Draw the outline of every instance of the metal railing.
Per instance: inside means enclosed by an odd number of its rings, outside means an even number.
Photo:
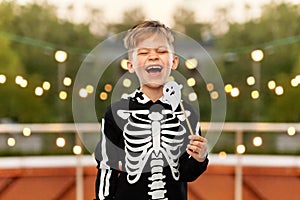
[[[230,123],[215,123],[201,122],[201,128],[204,133],[209,130],[212,131],[219,131],[222,126],[222,132],[234,132],[236,136],[235,139],[235,145],[237,146],[243,143],[243,133],[247,131],[256,132],[286,132],[289,128],[293,127],[296,132],[300,132],[300,123],[238,123],[234,122]],[[32,133],[47,133],[51,132],[54,133],[71,132],[81,134],[85,133],[90,132],[100,131],[100,124],[94,123],[72,124],[74,123],[51,123],[49,124],[0,124],[0,134],[22,132],[26,128],[30,129]],[[243,164],[242,159],[243,155],[236,153],[235,170],[235,200],[242,200],[242,190],[243,174],[242,170]],[[83,200],[83,158],[80,154],[75,157],[77,158],[76,165],[76,200]],[[77,134],[76,135],[76,143],[81,144],[80,139]]]

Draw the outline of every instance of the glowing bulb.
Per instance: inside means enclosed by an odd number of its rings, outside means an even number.
[[[81,146],[77,145],[76,144],[73,148],[73,153],[76,155],[78,155],[82,153],[82,149]]]
[[[91,85],[87,85],[85,89],[86,89],[87,93],[92,94],[94,90],[94,87]]]
[[[198,60],[195,58],[190,58],[192,59],[187,59],[185,62],[186,68],[191,70],[196,68],[198,64]]]
[[[36,87],[35,90],[35,95],[38,96],[42,96],[44,91],[43,92],[43,88],[39,87]]]
[[[123,80],[123,86],[127,88],[129,88],[130,87],[132,83],[130,79],[126,78]]]
[[[65,146],[66,145],[66,141],[65,138],[61,137],[59,137],[56,139],[56,143],[57,147],[60,147],[61,148]]]
[[[0,74],[0,83],[3,84],[6,82],[6,76],[4,74]]]
[[[192,87],[196,85],[196,81],[195,78],[189,78],[187,81],[188,86]]]
[[[255,78],[253,76],[249,76],[246,80],[247,84],[250,86],[254,85],[255,83]]]
[[[68,53],[65,51],[61,50],[57,50],[54,55],[54,57],[57,62],[62,63],[66,61],[68,57]]]
[[[10,138],[7,139],[7,142],[8,146],[12,147],[16,145],[16,141],[15,138],[10,137]]]
[[[270,90],[274,90],[276,87],[276,82],[272,80],[271,79],[268,83],[268,87]]]
[[[101,100],[106,100],[108,98],[108,94],[105,92],[101,92],[99,96]]]
[[[252,99],[258,99],[260,95],[259,92],[260,91],[255,90],[251,92],[251,95]]]
[[[240,93],[239,89],[235,87],[234,89],[233,87],[230,93],[232,97],[238,97]]]
[[[234,87],[230,84],[226,84],[224,88],[226,93],[231,93],[231,91],[233,88]]]
[[[206,86],[206,87],[208,91],[212,91],[214,89],[214,85],[212,83],[208,83]]]
[[[22,83],[23,77],[19,75],[17,77],[16,75],[15,82],[16,84],[20,85]]]
[[[288,135],[291,136],[295,135],[296,134],[296,130],[295,127],[289,127],[287,131]]]
[[[197,94],[194,92],[193,92],[189,94],[188,97],[189,101],[191,101],[192,102],[197,100]]]
[[[42,88],[45,90],[49,90],[51,86],[50,82],[46,81],[44,81],[42,85]]]
[[[255,62],[259,62],[263,60],[264,56],[264,54],[262,50],[258,49],[259,50],[255,50],[251,52],[251,59]]]
[[[227,155],[228,154],[224,151],[220,151],[222,152],[219,152],[219,158],[222,159],[226,159]]]
[[[88,95],[88,93],[86,89],[85,88],[81,88],[79,91],[79,96],[83,98],[86,98]]]
[[[128,59],[122,59],[121,61],[121,65],[120,63],[122,69],[127,70],[128,70],[127,63],[128,63]]]
[[[263,143],[263,141],[261,137],[257,136],[253,138],[252,142],[254,146],[258,147],[262,145]]]
[[[215,99],[214,100],[218,99],[219,95],[217,91],[214,91],[210,93],[211,99]]]
[[[71,86],[72,83],[72,79],[69,77],[65,77],[63,81],[63,84],[66,86]]]
[[[23,131],[23,135],[27,137],[31,135],[31,129],[29,128],[24,128]]]
[[[112,85],[110,84],[105,84],[104,89],[106,92],[111,92],[112,90]]]
[[[283,95],[284,91],[283,87],[281,86],[277,86],[275,89],[275,91],[276,95],[281,96],[279,95]]]
[[[236,151],[238,154],[242,154],[245,153],[246,149],[246,147],[242,144],[241,144],[236,147]]]
[[[23,88],[27,87],[28,83],[28,81],[24,79],[23,79],[20,84],[21,87]]]
[[[65,91],[60,91],[59,96],[60,99],[62,100],[66,100],[68,95],[67,96],[67,92]]]
[[[293,78],[290,83],[291,83],[292,88],[293,87],[297,87],[298,85],[298,83],[296,79],[294,78]]]

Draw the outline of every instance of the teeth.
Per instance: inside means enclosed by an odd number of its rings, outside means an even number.
[[[153,71],[151,72],[157,71],[161,71],[162,67],[160,66],[149,66],[146,70],[148,71],[146,72],[150,72]]]

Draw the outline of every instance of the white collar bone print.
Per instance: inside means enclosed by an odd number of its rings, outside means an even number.
[[[136,183],[139,179],[147,163],[150,163],[151,177],[147,178],[152,183],[148,185],[149,189],[148,195],[153,199],[168,200],[165,196],[166,191],[164,179],[166,177],[163,173],[163,168],[165,164],[168,164],[171,170],[174,179],[178,180],[180,175],[178,170],[179,166],[179,158],[181,153],[180,149],[183,143],[186,130],[180,122],[185,120],[183,111],[179,111],[175,112],[176,108],[173,107],[177,103],[178,107],[179,101],[171,103],[168,97],[168,103],[170,103],[172,107],[172,110],[168,110],[159,105],[155,104],[148,110],[118,110],[117,115],[128,122],[124,126],[123,134],[125,141],[125,168],[128,174],[127,179],[130,184]],[[168,90],[169,91],[174,100],[179,97],[174,98],[172,91]],[[189,111],[185,111],[187,116],[191,115]],[[174,92],[178,94],[178,89]],[[168,163],[164,163],[165,160]]]

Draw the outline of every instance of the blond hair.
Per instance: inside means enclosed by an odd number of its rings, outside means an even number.
[[[174,44],[173,46],[174,41],[174,37],[172,32],[171,29],[166,26],[158,21],[144,21],[140,23],[129,29],[123,41],[124,41],[124,45],[127,50],[128,48],[128,52],[132,51],[136,46],[139,40],[144,36],[148,34],[160,34],[166,38],[168,43],[168,44],[173,51],[174,47]]]

